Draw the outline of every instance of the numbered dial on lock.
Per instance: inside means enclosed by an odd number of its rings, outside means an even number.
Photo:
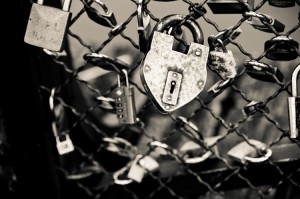
[[[141,79],[148,95],[153,104],[158,108],[161,113],[165,113],[173,111],[183,106],[193,100],[202,90],[205,84],[207,76],[206,64],[208,56],[209,48],[201,44],[203,40],[202,32],[198,24],[193,20],[187,20],[186,25],[192,32],[195,42],[191,43],[187,54],[172,50],[172,48],[174,41],[174,36],[163,33],[164,28],[177,23],[177,24],[185,18],[181,15],[171,15],[162,19],[154,28],[154,30],[150,49],[145,58],[141,70]]]

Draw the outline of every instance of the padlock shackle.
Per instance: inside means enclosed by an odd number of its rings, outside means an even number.
[[[178,14],[174,14],[172,15],[168,15],[164,17],[154,26],[151,38],[153,37],[153,35],[154,31],[163,32],[169,28],[172,27],[179,25],[181,22],[185,22],[182,25],[186,26],[192,33],[193,37],[195,43],[203,44],[204,42],[204,37],[203,32],[201,28],[197,22],[193,19],[192,18],[188,19],[186,19],[186,16]]]
[[[299,74],[300,76],[300,64],[298,64],[294,70],[292,74],[292,93],[293,97],[297,97],[298,96],[297,85],[297,78]]]
[[[67,11],[69,11],[71,6],[72,0],[64,0],[62,10],[69,12]]]
[[[67,11],[67,13],[70,9],[70,5],[71,7],[72,0],[64,0],[62,8],[63,11]],[[44,4],[44,0],[38,0],[37,3],[38,4],[44,5],[42,4]]]
[[[44,0],[38,0],[37,3],[38,4],[44,4]]]

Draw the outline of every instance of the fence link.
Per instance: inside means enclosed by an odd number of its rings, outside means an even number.
[[[247,22],[256,19],[252,12],[232,16],[232,20],[221,25],[214,21],[222,20],[219,15],[214,15],[210,12],[209,1],[192,1],[188,0],[163,2],[151,0],[139,2],[133,0],[109,2],[81,0],[74,1],[71,8],[72,17],[68,31],[67,46],[63,52],[55,52],[44,49],[40,51],[41,59],[48,59],[61,81],[48,80],[51,78],[40,79],[40,92],[44,107],[51,116],[48,124],[52,131],[57,143],[64,143],[65,148],[57,148],[60,155],[54,146],[54,152],[58,158],[57,173],[62,198],[132,198],[136,199],[165,198],[278,198],[296,198],[300,190],[299,173],[299,140],[290,138],[287,97],[291,96],[291,75],[299,61],[299,50],[295,47],[292,51],[298,57],[289,61],[273,61],[266,58],[277,45],[261,50],[262,43],[257,43],[251,34],[260,34],[261,31],[250,26]],[[238,66],[237,74],[227,82],[212,65],[207,64],[207,81],[202,92],[194,99],[186,105],[173,112],[161,114],[149,99],[140,79],[140,69],[147,52],[141,52],[137,29],[137,7],[143,5],[144,13],[150,14],[152,24],[156,24],[165,15],[153,9],[166,6],[171,13],[173,6],[185,10],[184,18],[178,26],[184,24],[186,20],[196,19],[205,34],[208,30],[217,34],[227,31],[228,43],[226,48],[232,50]],[[118,84],[117,73],[123,82],[122,68],[128,72],[129,82],[134,88],[137,113],[137,122],[132,124],[119,124],[116,113],[116,102],[114,98]],[[276,66],[285,76],[279,81],[276,73],[271,74],[267,72],[262,76],[273,79],[268,82],[253,78],[247,72],[245,64],[249,60]],[[289,24],[290,29],[282,33],[269,23],[266,15],[260,15],[264,27],[269,27],[269,32],[261,35],[268,40],[276,36],[299,38],[299,19],[295,20],[295,24]],[[253,10],[245,1],[237,0],[249,11],[256,13],[263,12],[265,7],[272,9],[292,10],[289,19],[298,15],[293,8],[277,8],[269,6],[267,0],[257,2]],[[176,36],[176,41],[186,49],[192,40],[189,30],[182,27],[184,36]],[[8,171],[9,179],[4,186],[13,193],[13,188],[9,186],[14,178],[13,171]],[[133,12],[118,13],[113,10],[114,2],[120,11],[123,5]],[[240,29],[244,31],[234,40],[228,36]],[[232,152],[239,157],[234,158],[229,151],[240,143],[245,144]],[[252,51],[246,44],[253,45],[258,47]],[[37,66],[39,70],[51,70],[41,66]],[[204,34],[205,46],[209,35]],[[210,89],[219,82],[215,90]],[[230,19],[229,13],[223,18]],[[111,16],[112,11],[116,19]]]

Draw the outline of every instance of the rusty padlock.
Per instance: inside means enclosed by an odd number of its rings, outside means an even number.
[[[141,69],[141,79],[144,87],[151,101],[158,109],[162,113],[171,112],[185,105],[195,98],[202,90],[205,84],[207,76],[207,71],[206,67],[209,51],[209,47],[203,45],[203,34],[199,25],[195,20],[191,19],[185,20],[185,15],[168,15],[160,20],[153,29],[152,39],[150,49],[143,62]],[[178,25],[183,21],[184,21],[183,25],[187,27],[192,33],[194,41],[190,45],[187,54],[176,51],[172,49],[174,41],[174,37],[171,35],[163,33],[169,27]]]
[[[33,3],[31,9],[24,38],[25,42],[32,45],[54,51],[59,51],[59,52],[63,50],[67,31],[71,17],[72,13],[69,11],[72,0],[65,0],[63,4],[63,8],[60,9],[53,7],[43,5],[44,0],[38,0],[38,3]]]

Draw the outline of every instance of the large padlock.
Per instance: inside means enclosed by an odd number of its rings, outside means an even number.
[[[247,11],[255,9],[254,8],[254,0],[242,0],[241,2],[238,0],[208,0],[207,3],[207,4],[210,8],[214,14],[241,14]]]
[[[299,43],[291,38],[292,37],[287,36],[279,35],[281,36],[276,36],[265,42],[265,51],[267,51],[266,55],[265,57],[271,60],[278,61],[290,61],[295,59],[299,56],[297,52],[297,51],[299,48]]]
[[[152,37],[150,49],[143,62],[141,68],[141,79],[144,87],[151,101],[158,109],[161,113],[165,113],[173,111],[185,105],[194,99],[203,89],[206,82],[207,74],[206,66],[209,52],[209,47],[202,45],[204,41],[202,30],[197,22],[193,19],[188,19],[186,20],[184,15],[168,15],[160,20],[154,27]],[[171,35],[163,33],[168,27],[173,27],[177,26],[182,22],[192,33],[194,41],[190,43],[187,54],[173,50],[174,37]]]
[[[300,124],[300,97],[298,91],[297,91],[299,84],[299,82],[297,86],[297,79],[300,73],[300,64],[298,64],[298,65],[294,70],[292,76],[292,97],[288,97],[288,104],[289,116],[290,134],[290,138],[297,138],[299,134]]]
[[[295,2],[297,2],[298,5],[300,5],[300,1],[298,0],[268,0],[270,6],[279,7],[291,7],[295,6]]]
[[[63,4],[63,8],[60,9],[53,7],[43,5],[44,0],[38,0],[38,2],[32,4],[30,15],[28,20],[27,27],[24,38],[25,42],[32,45],[50,50],[59,52],[63,50],[67,31],[71,17],[72,13],[69,11],[72,0],[65,0]]]

